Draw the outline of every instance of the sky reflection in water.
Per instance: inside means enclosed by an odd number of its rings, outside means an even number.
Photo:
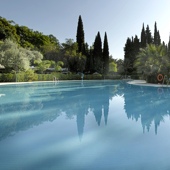
[[[0,169],[22,169],[26,170],[43,169],[81,170],[92,169],[110,169],[123,170],[137,169],[159,170],[170,169],[169,157],[170,155],[170,122],[169,118],[170,112],[170,89],[166,88],[146,87],[129,85],[123,81],[66,81],[68,82],[48,83],[37,83],[29,84],[0,86],[0,102]]]

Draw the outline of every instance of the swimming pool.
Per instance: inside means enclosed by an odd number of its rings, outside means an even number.
[[[31,83],[0,86],[0,169],[6,170],[45,170],[103,170],[166,170],[170,169],[170,161],[169,163],[170,150],[170,89],[165,87],[163,88],[130,85],[123,81],[108,81],[71,81],[57,82]]]

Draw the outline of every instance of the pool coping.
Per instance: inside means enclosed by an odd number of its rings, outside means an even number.
[[[170,87],[170,85],[162,84],[158,84],[148,83],[144,80],[140,80],[126,79],[122,79],[125,81],[129,84],[132,85],[144,86],[159,87]],[[33,81],[31,82],[0,82],[0,86],[3,85],[8,85],[23,84],[27,84],[36,83],[43,82],[41,83],[46,82],[55,82],[53,81]],[[72,81],[76,81],[78,80],[74,80]],[[64,81],[63,79],[62,81]]]
[[[0,86],[3,85],[9,85],[22,84],[29,84],[41,82],[55,82],[53,81],[34,81],[30,82],[0,82]]]

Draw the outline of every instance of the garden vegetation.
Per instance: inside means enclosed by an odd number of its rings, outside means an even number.
[[[146,30],[143,23],[140,39],[137,35],[131,38],[127,38],[124,49],[124,60],[118,59],[114,59],[109,53],[109,47],[107,34],[105,31],[103,43],[99,31],[94,38],[94,42],[90,47],[85,40],[83,22],[81,17],[79,15],[77,27],[76,42],[72,39],[67,39],[62,44],[53,34],[45,35],[39,31],[35,31],[25,26],[20,26],[13,21],[9,21],[4,18],[0,17],[0,82],[25,81],[49,81],[55,78],[60,80],[73,79],[77,80],[82,79],[82,72],[84,75],[83,79],[100,79],[107,78],[116,79],[122,77],[126,78],[128,76],[139,79],[144,79],[150,82],[157,83],[156,75],[161,74],[169,76],[170,66],[170,42],[166,45],[161,39],[159,31],[158,32],[156,21],[154,28],[154,34],[153,37],[147,24]]]

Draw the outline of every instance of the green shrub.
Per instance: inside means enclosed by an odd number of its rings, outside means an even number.
[[[34,71],[30,69],[26,71],[25,74],[25,80],[26,82],[33,81],[35,80],[34,75]]]
[[[0,80],[2,82],[14,82],[16,78],[15,74],[13,73],[3,73],[2,75],[1,73]]]
[[[92,74],[90,75],[84,75],[84,78],[82,79],[87,80],[98,80],[103,79],[103,76],[100,74]]]

